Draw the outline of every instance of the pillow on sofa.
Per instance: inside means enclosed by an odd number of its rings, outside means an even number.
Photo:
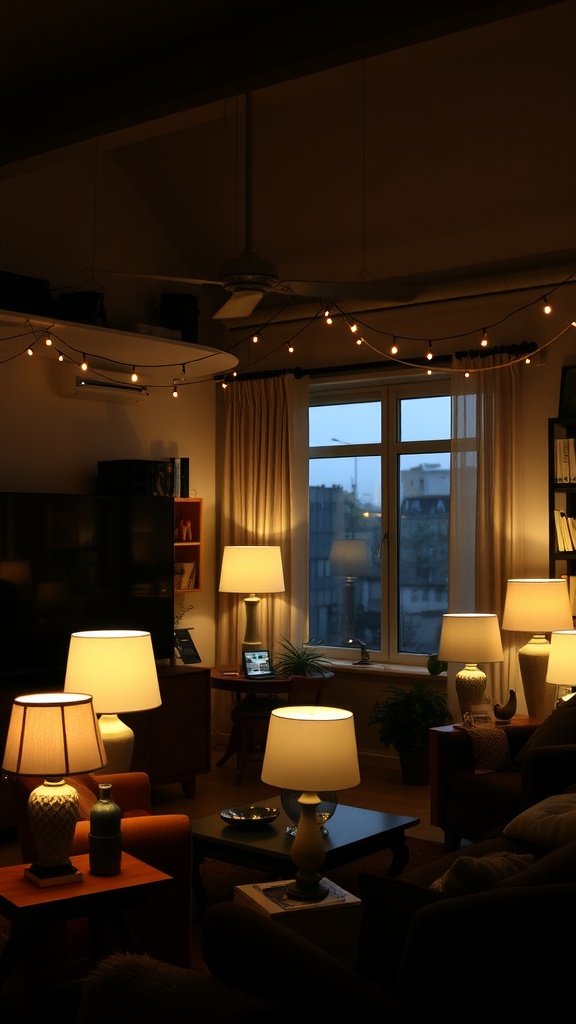
[[[522,871],[534,863],[534,857],[529,854],[524,855],[505,852],[496,852],[480,857],[463,856],[456,859],[444,874],[429,886],[431,890],[440,892],[447,896],[457,896],[470,894],[487,888],[493,883],[512,876]]]
[[[576,793],[568,794],[563,793],[549,797],[522,812],[505,826],[503,833],[507,839],[520,840],[550,849],[555,849],[576,839]]]
[[[576,694],[567,701],[561,701],[551,714],[539,725],[521,749],[516,758],[516,761],[519,765],[526,751],[538,746],[546,746],[562,744],[576,743]]]
[[[473,748],[474,768],[475,773],[482,774],[513,769],[506,732],[502,728],[496,727],[473,728],[468,729]]]

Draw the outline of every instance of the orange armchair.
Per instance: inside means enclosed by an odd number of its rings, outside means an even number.
[[[97,800],[99,783],[112,783],[114,799],[122,809],[122,847],[126,852],[171,876],[172,881],[152,890],[144,906],[132,908],[126,916],[131,931],[142,950],[164,961],[179,966],[190,966],[192,959],[191,931],[192,913],[192,836],[189,816],[182,814],[152,814],[150,779],[144,772],[131,772],[123,774],[94,774],[71,777],[68,781],[78,789],[80,797],[80,809],[73,842],[72,855],[88,853],[89,819],[90,806]],[[20,777],[12,779],[12,796],[23,862],[28,863],[35,860],[35,850],[27,813],[28,793],[43,780]],[[82,942],[78,927],[69,926],[69,947],[66,955],[75,957]]]

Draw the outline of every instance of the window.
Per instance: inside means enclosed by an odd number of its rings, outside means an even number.
[[[438,649],[442,616],[448,607],[448,586],[451,402],[445,380],[418,384],[396,384],[352,392],[342,386],[311,393],[309,420],[309,620],[310,639],[334,651],[365,643],[370,650],[378,652],[384,661],[417,665]]]

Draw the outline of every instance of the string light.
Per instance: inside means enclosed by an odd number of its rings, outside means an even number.
[[[177,382],[175,379],[173,383],[173,388],[172,395],[175,399],[178,398],[178,389]]]
[[[333,321],[328,308],[324,312],[325,323],[328,325],[332,325]]]
[[[259,342],[259,338],[258,334],[254,334],[252,337],[252,341],[255,345],[256,344]]]
[[[481,342],[481,346],[483,347],[487,347],[489,342],[488,343],[488,338],[487,334],[486,329],[483,329],[483,334]]]
[[[63,352],[58,351],[58,361],[62,363],[63,361],[64,363],[64,357],[62,353]]]
[[[391,353],[395,356],[398,352],[398,347],[396,343],[396,339],[394,336],[393,341],[391,348]]]
[[[131,380],[135,384],[138,380],[138,374],[136,373],[136,369],[134,365],[132,369]]]
[[[33,354],[33,349],[30,347],[28,347],[27,352],[28,356],[32,356]]]
[[[45,345],[49,347],[52,346],[53,343],[50,334],[47,334],[46,338],[45,339]]]
[[[82,361],[80,365],[80,369],[85,373],[88,369],[88,364],[86,360],[86,356],[87,355],[83,354]]]
[[[361,335],[356,341],[356,345],[359,346],[361,346],[364,341],[364,339]]]
[[[291,343],[289,343],[288,346],[288,352],[291,354],[295,353],[294,352],[294,345]]]
[[[426,354],[427,361],[431,361],[433,358],[432,346],[432,342],[430,341],[429,340],[428,346],[428,350]]]
[[[548,301],[547,296],[544,296],[542,300],[544,304],[543,308],[543,312],[547,315],[551,314],[552,310],[552,306],[550,305]]]

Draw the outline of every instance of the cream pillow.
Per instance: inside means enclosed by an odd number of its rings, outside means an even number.
[[[504,829],[503,833],[506,838],[523,841],[552,849],[558,848],[576,839],[576,793],[564,793],[549,797],[518,815]]]
[[[534,857],[529,854],[523,855],[504,852],[496,852],[481,857],[465,856],[457,858],[444,874],[430,885],[429,889],[451,896],[463,895],[481,891],[487,888],[494,882],[511,877],[534,863]]]

